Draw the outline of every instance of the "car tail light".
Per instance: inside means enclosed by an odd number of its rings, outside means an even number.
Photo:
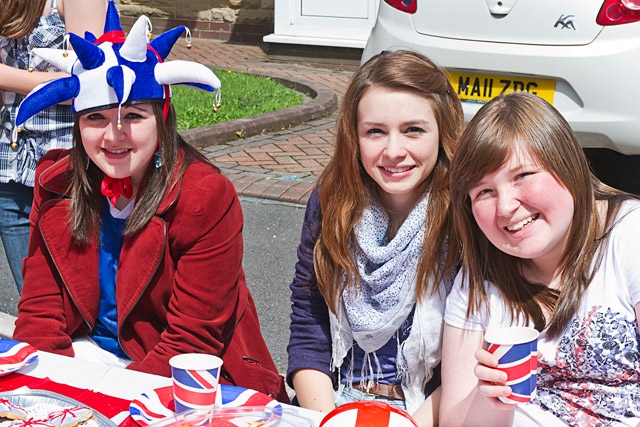
[[[640,21],[640,0],[606,0],[601,9],[596,20],[598,25],[607,26]]]
[[[383,0],[388,4],[393,7],[401,11],[412,14],[416,12],[417,8],[417,0]]]
[[[638,0],[621,0],[624,5],[630,9],[635,10],[640,10],[640,1]]]

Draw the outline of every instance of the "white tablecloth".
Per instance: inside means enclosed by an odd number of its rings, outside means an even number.
[[[22,369],[18,373],[41,379],[47,378],[55,382],[112,396],[127,400],[133,400],[143,392],[162,387],[171,385],[170,378],[114,367],[40,351],[36,362],[29,366]],[[296,407],[289,405],[283,405],[289,410],[293,410],[299,415],[312,420],[318,427],[324,415],[318,412]],[[118,425],[128,416],[128,412],[122,412],[110,418]]]

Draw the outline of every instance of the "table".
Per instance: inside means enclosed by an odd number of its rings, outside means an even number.
[[[121,427],[140,427],[128,414],[129,403],[145,391],[171,385],[170,378],[100,364],[46,352],[38,351],[38,360],[31,365],[11,374],[0,377],[0,392],[15,390],[25,387],[32,389],[41,389],[56,392],[79,401],[94,408]],[[287,408],[297,411],[299,415],[309,418],[318,426],[324,415],[318,412],[282,404]]]

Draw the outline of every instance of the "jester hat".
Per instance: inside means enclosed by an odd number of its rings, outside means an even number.
[[[178,60],[163,62],[182,33],[187,29],[183,26],[175,27],[149,42],[147,35],[150,28],[150,20],[145,16],[141,16],[132,27],[128,37],[125,36],[115,4],[109,0],[103,36],[97,38],[87,31],[84,38],[72,33],[67,34],[73,50],[42,48],[33,49],[32,53],[69,74],[71,76],[50,81],[34,88],[20,104],[16,117],[16,126],[14,130],[14,141],[21,124],[40,111],[59,103],[72,100],[72,112],[79,114],[133,104],[152,102],[164,102],[166,115],[171,94],[169,84],[186,84],[219,95],[220,81],[210,69],[201,64],[189,61]]]

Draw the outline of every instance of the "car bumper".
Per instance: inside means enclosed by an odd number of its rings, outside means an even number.
[[[378,19],[363,53],[363,61],[382,50],[404,48],[418,51],[427,55],[446,70],[551,79],[556,81],[554,105],[569,122],[576,133],[583,147],[595,147],[610,148],[625,154],[640,154],[640,115],[637,111],[637,100],[640,96],[640,87],[637,83],[637,78],[640,74],[640,44],[638,40],[640,25],[630,24],[605,28],[595,41],[587,45],[565,46],[523,45],[458,40],[418,34],[414,29],[409,15],[398,11],[381,2]],[[477,111],[482,104],[462,102],[467,122]]]

